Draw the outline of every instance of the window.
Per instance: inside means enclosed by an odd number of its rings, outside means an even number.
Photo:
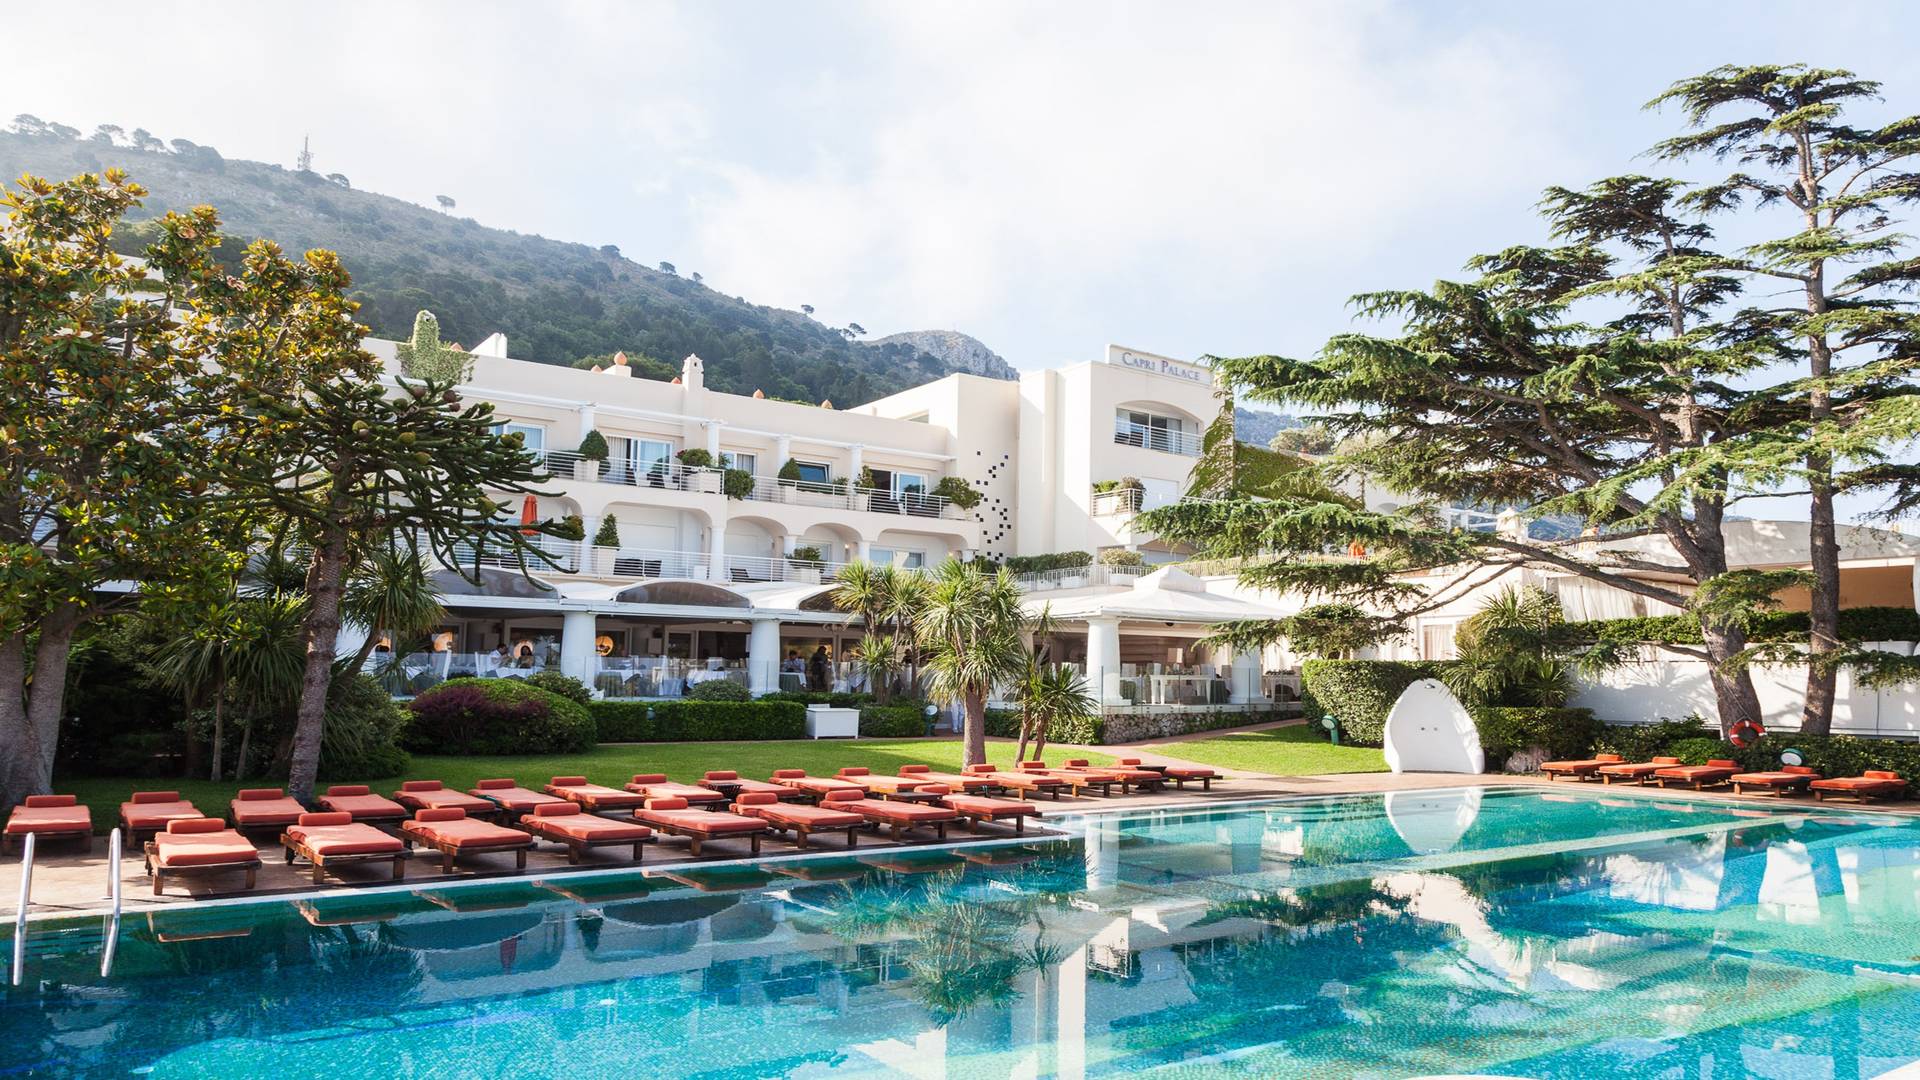
[[[1451,623],[1423,625],[1421,629],[1422,659],[1429,661],[1449,661],[1458,658],[1455,646],[1455,624]]]
[[[1115,443],[1193,456],[1199,453],[1198,439],[1185,419],[1133,409],[1121,409],[1116,412]]]
[[[739,469],[758,476],[757,463],[757,454],[748,452],[722,451],[720,457],[722,468]]]
[[[799,471],[799,480],[806,483],[825,484],[831,482],[830,465],[815,462],[795,461]]]
[[[612,452],[607,471],[607,478],[616,482],[643,484],[651,482],[658,487],[671,472],[674,447],[669,441],[638,438],[617,438],[612,441]]]
[[[504,422],[492,425],[491,430],[496,436],[515,434],[521,434],[524,448],[537,454],[544,451],[544,426],[517,422]]]
[[[875,489],[886,492],[897,498],[910,493],[926,493],[929,489],[926,474],[903,472],[875,468],[867,470],[872,474]]]
[[[926,565],[926,553],[920,550],[900,549],[875,545],[869,548],[870,561],[873,565],[880,566],[898,563],[902,568],[914,570],[923,569]]]

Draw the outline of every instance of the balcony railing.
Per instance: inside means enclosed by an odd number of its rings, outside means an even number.
[[[732,583],[788,582],[814,584],[834,581],[846,563],[819,560],[797,560],[789,558],[727,555],[724,560],[725,579]]]
[[[1093,564],[1086,566],[1017,574],[1014,581],[1023,591],[1038,592],[1112,586],[1131,586],[1134,581],[1156,568],[1148,566],[1112,566]]]
[[[1091,493],[1090,511],[1093,516],[1100,516],[1137,513],[1142,510],[1145,492],[1139,488],[1119,488]]]
[[[1201,438],[1198,434],[1137,424],[1116,418],[1114,440],[1116,444],[1138,447],[1188,456],[1199,456],[1201,451]]]
[[[841,508],[916,517],[957,519],[965,516],[947,497],[914,491],[896,491],[829,482],[783,480],[776,477],[755,477],[748,500],[837,509]]]
[[[641,461],[612,460],[595,464],[594,476],[601,482],[666,491],[684,491],[715,494],[721,492],[721,471],[712,468],[692,466],[669,460]]]

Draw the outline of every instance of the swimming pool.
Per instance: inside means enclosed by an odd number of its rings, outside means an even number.
[[[1805,805],[1758,811],[1721,803],[1475,788],[1090,816],[1078,838],[991,847],[894,851],[639,874],[615,872],[167,910],[125,921],[111,977],[101,979],[99,919],[35,924],[24,986],[0,998],[0,1074],[202,1076],[1093,1077],[1129,1074],[1378,1077],[1481,1072],[1530,1077],[1871,1077],[1920,1058],[1920,822]]]

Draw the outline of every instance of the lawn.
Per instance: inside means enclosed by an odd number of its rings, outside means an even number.
[[[895,774],[902,764],[928,764],[941,771],[959,771],[963,757],[959,740],[782,741],[714,743],[603,744],[586,753],[519,757],[445,757],[417,755],[407,777],[334,778],[319,785],[321,791],[330,783],[367,783],[376,793],[392,794],[404,779],[436,779],[457,790],[468,790],[482,777],[513,777],[535,790],[553,776],[585,774],[592,781],[618,787],[637,773],[660,772],[677,781],[695,782],[708,770],[734,769],[746,777],[764,779],[778,768],[801,768],[814,775],[830,775],[843,766],[863,766],[878,774]],[[77,795],[81,803],[92,807],[96,832],[104,835],[117,824],[118,807],[133,790],[176,790],[205,813],[222,816],[238,788],[283,785],[284,780],[213,781],[172,778],[82,777],[58,776],[54,790]],[[989,741],[989,761],[1010,768],[1016,747],[1009,741]],[[1088,754],[1095,764],[1112,762],[1112,755]]]
[[[1201,739],[1142,746],[1143,750],[1213,766],[1280,775],[1303,775],[1387,771],[1381,749],[1331,744],[1307,726],[1297,725],[1255,732],[1242,732]]]

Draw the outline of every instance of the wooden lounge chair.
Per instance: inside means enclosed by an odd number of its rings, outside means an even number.
[[[1018,762],[1017,771],[1023,774],[1033,774],[1055,778],[1065,783],[1075,797],[1082,797],[1090,789],[1097,789],[1103,797],[1110,797],[1114,786],[1123,784],[1119,775],[1100,774],[1077,770],[1050,769],[1043,761],[1031,760]]]
[[[1896,772],[1881,770],[1865,770],[1861,776],[1818,779],[1809,784],[1817,801],[1835,797],[1850,797],[1864,803],[1876,799],[1895,799],[1905,794],[1909,783]]]
[[[848,780],[810,776],[802,769],[780,769],[772,773],[771,782],[784,785],[800,791],[817,802],[827,794],[836,791],[853,791],[865,795],[866,789],[861,785]]]
[[[240,869],[245,871],[245,888],[254,889],[261,860],[253,843],[218,818],[173,818],[145,844],[146,868],[155,895],[161,895],[166,876],[222,872]]]
[[[654,835],[651,829],[635,822],[618,820],[586,813],[578,805],[561,800],[537,807],[532,813],[521,818],[517,824],[535,837],[566,845],[569,863],[577,865],[586,851],[595,847],[632,844],[633,862],[641,862],[645,842]]]
[[[842,767],[835,777],[858,785],[870,796],[885,798],[905,798],[919,802],[923,797],[915,790],[929,783],[914,777],[873,775],[867,767]]]
[[[781,804],[772,793],[742,793],[733,804],[734,813],[763,820],[775,832],[793,832],[797,847],[804,849],[809,846],[809,837],[814,831],[844,829],[847,834],[847,846],[851,848],[857,845],[857,833],[868,821],[862,814],[837,809],[838,803],[859,798],[858,792],[831,792],[817,805]]]
[[[685,799],[690,807],[705,809],[719,809],[725,806],[728,800],[726,795],[714,789],[669,781],[665,774],[635,774],[630,782],[625,785],[625,790],[651,798],[661,798],[676,797]]]
[[[1068,759],[1063,768],[1055,771],[1068,772],[1082,771],[1119,777],[1122,782],[1122,794],[1127,793],[1129,786],[1142,792],[1158,790],[1164,786],[1166,778],[1162,773],[1136,766],[1091,766],[1088,759]]]
[[[311,863],[313,884],[322,884],[330,867],[346,864],[391,860],[393,880],[404,878],[405,860],[411,854],[401,839],[365,823],[354,821],[348,811],[305,813],[282,833],[281,841],[289,865],[300,857]]]
[[[511,821],[533,813],[543,806],[574,805],[567,800],[521,787],[512,778],[490,778],[478,781],[475,788],[469,790],[469,794],[485,799],[497,805]]]
[[[401,826],[402,841],[410,849],[415,842],[430,847],[442,854],[442,873],[451,873],[457,856],[511,851],[515,854],[516,869],[525,869],[527,851],[533,844],[533,837],[524,831],[468,817],[465,810],[458,807],[424,808]]]
[[[1596,771],[1603,785],[1609,785],[1616,780],[1631,780],[1640,786],[1646,784],[1659,769],[1681,765],[1679,757],[1657,756],[1648,762],[1638,763],[1615,763],[1602,765]]]
[[[906,832],[925,827],[934,828],[939,839],[945,840],[947,824],[960,819],[960,814],[945,806],[889,800],[885,801],[862,797],[850,798],[843,795],[832,799],[832,807],[859,814],[876,826],[885,827],[893,840],[900,841]]]
[[[298,801],[286,796],[284,790],[279,788],[241,789],[229,805],[229,817],[235,829],[243,833],[253,830],[280,830],[297,822],[300,816],[308,811]]]
[[[1705,765],[1691,766],[1671,766],[1657,770],[1653,776],[1661,788],[1667,787],[1669,783],[1686,785],[1695,790],[1725,782],[1740,771],[1737,763],[1728,759],[1710,759]]]
[[[499,804],[481,797],[446,788],[439,780],[406,780],[392,798],[397,802],[416,813],[421,810],[455,808],[463,810],[468,817],[495,818],[504,812]]]
[[[662,833],[686,837],[689,841],[689,853],[698,858],[703,843],[711,840],[744,837],[750,840],[752,854],[759,855],[762,835],[769,830],[768,822],[759,819],[723,812],[692,810],[684,799],[676,797],[647,799],[644,807],[633,812],[634,819]]]
[[[701,786],[720,792],[729,798],[737,798],[740,794],[755,793],[773,793],[779,801],[802,801],[807,794],[787,785],[741,778],[734,770],[716,770],[706,772],[701,782]]]
[[[165,830],[172,820],[203,819],[207,817],[189,801],[181,799],[178,791],[137,791],[132,793],[131,801],[120,804],[120,820],[130,839],[137,840],[144,836],[150,836]]]
[[[1004,772],[989,764],[965,766],[965,775],[987,778],[997,789],[1019,791],[1031,794],[1045,793],[1058,800],[1062,790],[1070,786],[1066,780],[1040,773],[1029,771]]]
[[[588,782],[584,776],[555,776],[544,788],[545,793],[577,804],[590,813],[636,808],[645,804],[646,796]]]
[[[1024,835],[1024,822],[1027,817],[1040,818],[1041,812],[1034,804],[1024,801],[950,792],[944,785],[931,785],[928,790],[939,796],[939,804],[952,810],[967,822],[968,832],[977,832],[981,823],[1011,822],[1017,835]]]
[[[971,792],[985,792],[993,790],[997,785],[986,776],[959,773],[937,772],[926,765],[902,765],[898,771],[900,776],[925,782],[943,784],[951,790]]]
[[[90,809],[78,803],[76,796],[69,794],[45,795],[31,795],[13,809],[0,836],[0,854],[9,844],[17,849],[23,848],[25,835],[33,834],[45,839],[78,839],[83,841],[86,850],[92,851],[92,827]]]
[[[1815,770],[1802,766],[1784,766],[1779,770],[1736,774],[1729,778],[1736,794],[1744,794],[1747,787],[1754,787],[1778,795],[1793,793],[1803,793],[1811,782],[1820,778]]]
[[[324,812],[347,812],[353,821],[371,825],[385,824],[396,825],[408,817],[407,809],[391,799],[373,794],[367,785],[333,785],[317,802]]]
[[[1145,765],[1138,757],[1126,757],[1118,759],[1117,764],[1123,766],[1150,769],[1173,781],[1178,789],[1183,790],[1188,782],[1196,782],[1201,784],[1204,791],[1209,791],[1212,781],[1221,778],[1217,772],[1209,768],[1192,766]]]
[[[1602,766],[1624,763],[1624,758],[1617,754],[1601,754],[1588,759],[1543,762],[1539,767],[1540,771],[1548,775],[1551,781],[1556,781],[1563,777],[1570,777],[1577,781],[1591,780]]]

